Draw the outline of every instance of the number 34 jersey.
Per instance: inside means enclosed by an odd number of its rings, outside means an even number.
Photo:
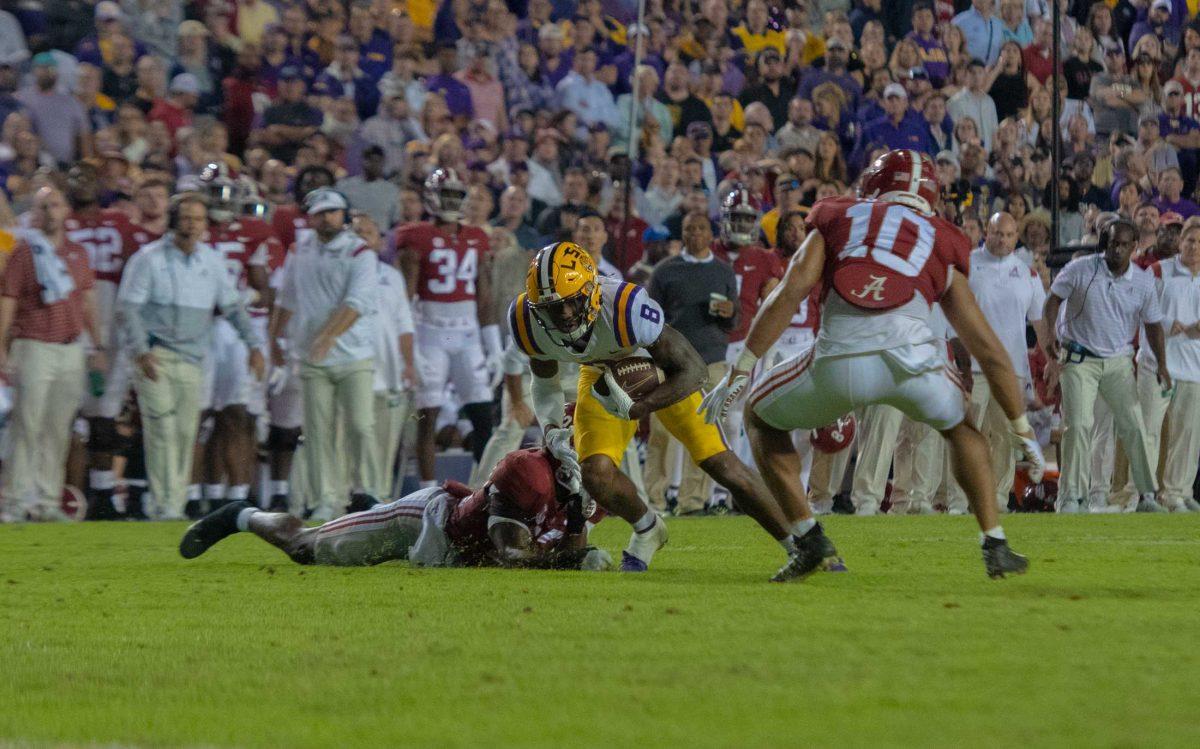
[[[518,295],[509,308],[508,319],[511,334],[519,349],[532,358],[582,364],[591,364],[628,357],[640,353],[645,356],[644,348],[654,344],[663,330],[663,316],[661,308],[642,287],[613,278],[599,277],[601,288],[601,310],[586,341],[581,348],[565,347],[554,342],[534,317],[525,293]]]
[[[419,261],[415,303],[420,321],[440,327],[477,327],[476,306],[477,284],[480,264],[490,250],[489,240],[485,232],[477,227],[460,225],[457,234],[441,230],[431,222],[414,222],[398,227],[393,234],[393,245],[397,250],[410,249],[417,254]]]
[[[941,217],[924,215],[906,206],[886,201],[831,197],[816,204],[806,219],[810,228],[820,232],[825,243],[825,264],[822,280],[825,296],[815,358],[894,350],[896,360],[911,372],[940,367],[942,358],[929,322],[931,305],[941,300],[956,271],[968,277],[970,243],[958,228]]]

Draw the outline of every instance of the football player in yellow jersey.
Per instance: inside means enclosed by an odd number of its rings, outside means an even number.
[[[707,424],[697,411],[708,372],[699,354],[681,334],[663,322],[663,311],[641,286],[599,276],[590,255],[574,243],[562,242],[544,247],[530,264],[526,289],[509,308],[509,326],[517,346],[530,357],[532,406],[543,428],[548,449],[560,461],[564,484],[580,483],[600,506],[631,523],[634,532],[622,558],[622,571],[645,572],[655,552],[667,542],[666,525],[638,496],[633,484],[619,469],[627,444],[637,430],[638,419],[653,412],[689,452],[696,464],[732,493],[738,505],[776,539],[791,558],[795,553],[797,536],[808,530],[799,518],[799,508],[782,508],[771,496],[759,477],[730,450],[717,426]],[[666,376],[658,386],[635,403],[620,387],[605,363],[640,354],[649,355]],[[563,428],[565,399],[558,375],[560,361],[581,364],[573,429]]]

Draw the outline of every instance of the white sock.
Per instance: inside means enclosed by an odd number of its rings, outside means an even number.
[[[796,538],[800,538],[810,531],[816,524],[816,519],[812,517],[811,518],[796,521],[790,528],[790,533]]]
[[[202,489],[200,484],[190,484],[187,486],[186,499],[189,501],[198,501],[202,499]]]
[[[231,501],[245,501],[249,496],[249,492],[250,488],[248,484],[243,484],[230,487],[225,498]]]
[[[260,511],[255,508],[243,508],[238,514],[236,521],[236,526],[239,531],[244,531],[248,530],[249,521],[252,515]]]
[[[1002,528],[1000,525],[988,530],[981,534],[981,545],[986,538],[991,538],[999,540],[1006,540],[1006,536]]]
[[[285,495],[289,494],[289,482],[286,480],[272,480],[270,483],[270,488],[272,495]]]
[[[113,470],[105,470],[91,469],[89,472],[89,482],[90,486],[93,490],[102,491],[114,489],[116,484]]]
[[[438,486],[436,480],[420,480],[419,483],[419,488],[429,488]]]
[[[205,499],[214,500],[220,500],[225,498],[226,490],[226,486],[223,484],[205,484],[203,487],[203,495]]]
[[[642,533],[647,531],[653,527],[657,519],[656,513],[652,510],[648,510],[640,519],[633,524],[633,530],[637,533]]]

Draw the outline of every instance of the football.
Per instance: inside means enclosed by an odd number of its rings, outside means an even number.
[[[665,380],[664,374],[649,357],[634,356],[615,361],[604,362],[601,366],[611,372],[616,382],[635,402],[649,393]],[[596,385],[597,391],[606,396],[604,381],[600,380]]]

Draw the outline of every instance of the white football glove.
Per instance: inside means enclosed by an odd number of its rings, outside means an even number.
[[[611,372],[605,370],[602,377],[608,388],[609,392],[607,396],[601,395],[597,390],[594,383],[592,387],[592,394],[607,412],[616,417],[625,420],[630,420],[629,412],[634,403],[630,397],[617,383]]]
[[[1015,449],[1020,453],[1021,459],[1029,463],[1028,473],[1031,481],[1036,484],[1041,481],[1045,472],[1046,462],[1039,443],[1025,416],[1010,423],[1010,439]],[[1025,429],[1019,429],[1022,425]]]
[[[579,494],[582,490],[582,483],[581,470],[578,456],[571,443],[572,434],[570,429],[559,427],[552,427],[546,431],[545,438],[546,447],[559,464],[556,474],[557,480],[572,494]]]
[[[703,397],[702,402],[696,413],[703,413],[706,423],[715,424],[724,418],[747,384],[749,373],[730,369],[719,383]]]
[[[591,549],[585,556],[580,565],[580,569],[584,571],[596,571],[598,572],[610,570],[613,566],[613,560],[610,554],[606,551],[602,549]]]

